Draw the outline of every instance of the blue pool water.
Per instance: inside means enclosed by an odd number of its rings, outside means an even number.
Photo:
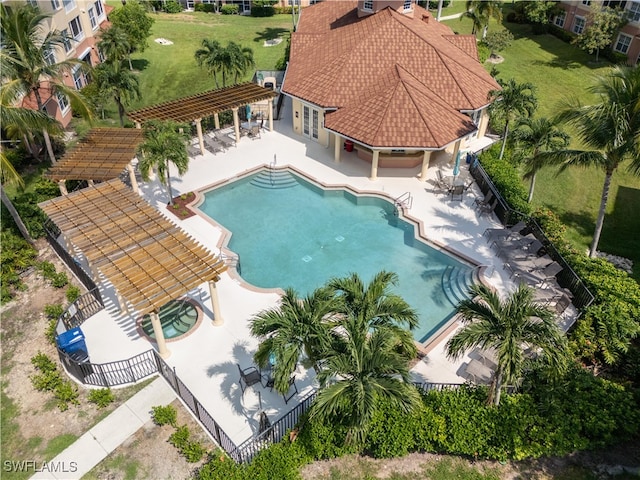
[[[413,225],[397,217],[392,203],[376,197],[354,195],[346,190],[325,190],[287,171],[263,171],[207,192],[200,210],[233,233],[227,248],[239,254],[242,278],[248,282],[261,288],[292,287],[301,295],[308,294],[333,277],[342,277],[356,271],[367,283],[380,270],[394,271],[400,279],[396,290],[419,314],[420,326],[414,332],[414,339],[425,342],[454,313],[455,294],[445,294],[443,283],[470,277],[470,267],[416,239]]]

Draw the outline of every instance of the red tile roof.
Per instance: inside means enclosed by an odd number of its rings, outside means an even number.
[[[474,36],[454,36],[450,28],[435,21],[429,12],[415,5],[413,18],[386,9],[364,18],[357,18],[356,2],[328,0],[304,9],[297,30],[292,37],[290,62],[282,89],[286,93],[322,107],[338,110],[325,116],[326,127],[370,146],[387,147],[441,148],[475,129],[469,118],[459,111],[474,110],[487,105],[488,91],[500,88],[477,60],[477,51]]]

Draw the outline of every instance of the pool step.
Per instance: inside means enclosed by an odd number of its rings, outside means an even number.
[[[296,187],[298,183],[295,177],[289,171],[283,170],[263,170],[252,179],[250,183],[252,185],[260,188],[271,189],[282,189]]]
[[[453,266],[447,266],[444,271],[441,278],[442,288],[448,300],[453,306],[457,306],[460,301],[466,299],[470,298],[468,291],[469,288],[472,284],[477,283],[476,273],[475,269],[462,268]]]

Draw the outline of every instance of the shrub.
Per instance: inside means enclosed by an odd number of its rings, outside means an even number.
[[[481,42],[477,44],[478,54],[478,56],[480,63],[485,63],[489,57],[491,52],[489,48],[485,43]]]
[[[78,405],[80,403],[78,399],[79,395],[78,391],[77,386],[68,380],[64,380],[55,388],[55,397],[57,401],[57,405],[60,411],[65,411],[69,408],[69,404]]]
[[[167,1],[163,3],[163,11],[166,13],[179,13],[183,11],[183,9],[181,5],[175,0],[167,0]]]
[[[269,5],[260,6],[254,5],[251,9],[251,16],[254,17],[269,17],[274,16],[275,12],[273,7]]]
[[[109,388],[104,388],[100,389],[95,389],[90,391],[88,398],[89,402],[94,403],[100,409],[107,407],[109,405],[115,401],[115,396]]]
[[[31,362],[36,369],[44,373],[56,371],[57,367],[54,361],[53,361],[45,354],[39,351],[35,356],[31,358]]]
[[[176,430],[169,438],[169,442],[176,447],[189,463],[195,463],[201,460],[205,452],[204,447],[199,442],[190,440],[190,431],[186,425],[182,425],[176,429]]]
[[[227,15],[238,14],[239,12],[239,6],[234,4],[224,4],[226,5],[222,5],[221,10],[220,10],[223,15]]]
[[[216,5],[214,4],[208,4],[198,3],[194,5],[194,10],[197,12],[213,13],[216,12]]]
[[[521,180],[520,176],[512,164],[505,159],[511,157],[507,153],[501,161],[499,158],[500,144],[496,144],[488,150],[480,155],[480,161],[483,167],[506,201],[512,208],[521,213],[528,214],[531,208],[527,200],[527,191]]]
[[[159,426],[168,425],[175,427],[177,422],[177,412],[175,408],[171,405],[165,406],[152,406],[152,418],[155,424]]]
[[[1,283],[2,288],[1,297],[2,304],[9,301],[13,298],[15,291],[25,290],[26,286],[19,275],[33,265],[37,256],[37,251],[27,242],[20,236],[5,230],[5,220],[11,216],[5,213],[4,205],[2,205],[3,211],[1,215],[3,226],[3,230],[0,236],[0,243],[3,247],[0,249]]]
[[[606,48],[601,51],[601,55],[611,62],[611,63],[616,64],[627,65],[629,62],[627,55],[613,50],[609,48]]]
[[[304,453],[301,447],[296,442],[292,443],[285,441],[275,444],[266,449],[261,450],[247,467],[244,473],[245,478],[254,480],[289,479],[297,479],[301,478],[299,472],[300,466],[306,463]]]
[[[38,264],[38,268],[42,275],[45,279],[50,281],[51,285],[57,288],[60,288],[64,286],[68,283],[68,278],[64,272],[57,273],[55,267],[52,263],[47,261],[44,261]]]
[[[78,299],[80,295],[80,288],[74,285],[70,285],[67,289],[66,294],[67,302],[72,303]]]
[[[566,43],[572,43],[576,37],[576,34],[572,33],[554,25],[549,25],[548,32],[562,41]]]
[[[278,6],[274,6],[272,7],[274,10],[275,14],[282,14],[291,15],[292,13],[292,7],[288,6],[284,7]]]
[[[299,442],[306,453],[309,457],[317,460],[334,458],[351,453],[359,452],[357,447],[345,445],[346,429],[339,425],[324,423],[317,418],[309,419],[308,415],[305,415],[300,422],[301,426],[296,442]]]

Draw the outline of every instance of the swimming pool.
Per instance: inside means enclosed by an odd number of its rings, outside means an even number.
[[[394,271],[399,276],[399,283],[395,290],[419,313],[420,325],[413,333],[416,340],[423,342],[433,335],[454,313],[454,305],[463,294],[471,281],[471,267],[415,238],[414,225],[398,217],[394,204],[380,197],[356,195],[344,189],[325,189],[287,170],[271,170],[267,169],[205,192],[200,210],[233,234],[227,247],[239,255],[242,279],[261,288],[293,287],[301,296],[311,292],[333,277],[340,277],[356,272],[367,282],[380,270]]]

